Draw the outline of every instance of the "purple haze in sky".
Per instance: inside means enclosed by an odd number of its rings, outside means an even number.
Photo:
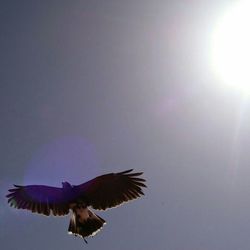
[[[89,179],[94,177],[100,173],[99,167],[100,163],[98,161],[96,152],[94,146],[87,142],[84,138],[75,136],[66,136],[44,145],[36,152],[35,152],[30,161],[27,165],[26,171],[24,174],[23,184],[42,184],[53,185],[61,187],[61,181],[67,181],[73,184],[79,184]]]

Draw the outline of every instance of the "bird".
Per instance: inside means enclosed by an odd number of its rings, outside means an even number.
[[[146,188],[145,179],[140,178],[143,172],[133,172],[133,168],[125,171],[116,173],[110,173],[99,176],[80,185],[72,185],[68,182],[64,181],[61,188],[43,185],[28,185],[24,186],[18,185],[14,185],[14,188],[8,190],[9,192],[6,196],[10,206],[19,209],[25,209],[29,211],[47,216],[51,215],[56,216],[64,216],[70,213],[70,220],[68,229],[68,233],[83,238],[86,243],[88,242],[85,238],[93,236],[102,229],[106,222],[105,220],[93,212],[90,207],[96,210],[104,210],[116,207],[124,203],[138,198],[144,194],[142,188]]]

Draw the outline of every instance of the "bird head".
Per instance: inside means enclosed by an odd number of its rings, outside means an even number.
[[[62,185],[63,189],[71,189],[72,187],[72,185],[70,183],[66,182],[62,182]]]

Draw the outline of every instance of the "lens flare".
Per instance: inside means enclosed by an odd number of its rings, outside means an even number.
[[[75,136],[64,136],[66,137],[59,138],[55,140],[50,143],[43,145],[33,156],[27,166],[26,173],[25,172],[23,183],[27,185],[28,184],[44,184],[48,185],[61,186],[61,181],[68,181],[73,184],[77,184],[89,179],[98,174],[99,162],[97,156],[96,151],[94,146],[85,139],[81,137]]]

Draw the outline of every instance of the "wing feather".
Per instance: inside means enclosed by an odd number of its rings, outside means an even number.
[[[74,191],[76,192],[78,199],[82,199],[88,203],[86,204],[91,206],[95,209],[103,210],[117,206],[123,203],[137,198],[144,194],[142,188],[147,187],[144,183],[145,179],[137,177],[143,174],[142,172],[138,173],[130,173],[134,170],[132,169],[121,172],[106,174],[95,178],[83,184],[74,187]]]
[[[5,195],[8,199],[8,203],[12,206],[19,209],[26,209],[40,214],[49,215],[52,213],[55,216],[68,214],[69,210],[69,202],[65,198],[62,188],[53,187],[41,185],[31,185],[25,186],[15,185],[14,184],[15,188],[9,189],[9,194]]]

